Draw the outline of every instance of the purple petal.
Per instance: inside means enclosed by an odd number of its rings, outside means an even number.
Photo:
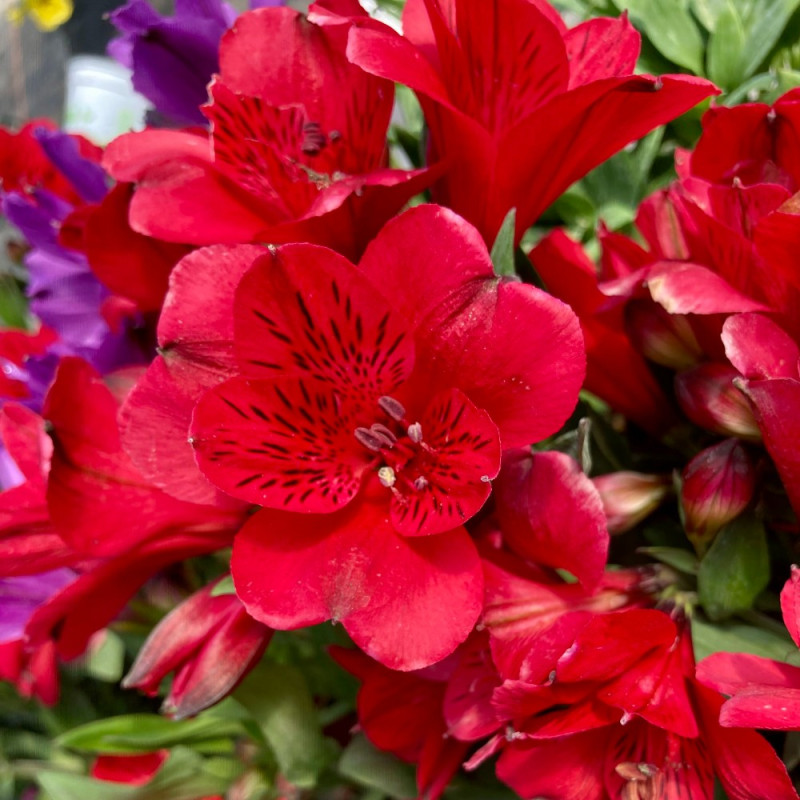
[[[232,24],[236,17],[234,9],[222,0],[177,0],[175,16],[162,17],[143,0],[131,0],[111,15],[111,22],[123,33],[123,37],[112,42],[107,50],[110,56],[133,69],[133,87],[151,101],[159,112],[184,124],[207,125],[206,121],[198,109],[207,99],[207,86],[213,74],[218,71],[218,46],[222,35]]]
[[[57,592],[75,579],[76,573],[69,569],[63,568],[36,575],[0,579],[0,643],[11,641],[21,638],[27,623],[34,611]]]
[[[51,131],[44,128],[40,128],[35,131],[34,135],[50,161],[69,181],[81,197],[88,203],[99,203],[108,191],[105,173],[100,165],[89,160],[80,155],[77,142],[72,136],[60,131]]]

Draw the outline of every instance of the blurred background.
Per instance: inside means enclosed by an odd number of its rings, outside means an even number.
[[[47,117],[59,123],[70,122],[64,119],[67,66],[71,56],[104,56],[106,46],[115,31],[105,18],[106,13],[124,4],[125,0],[74,0],[74,10],[70,19],[55,31],[45,32],[39,29],[29,17],[20,24],[11,21],[11,13],[19,0],[0,0],[0,125],[16,128],[33,118]],[[175,0],[151,0],[151,5],[162,13],[171,13]],[[248,0],[229,0],[240,11],[246,8]]]

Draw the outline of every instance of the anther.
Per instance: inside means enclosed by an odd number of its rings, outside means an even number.
[[[370,431],[384,441],[386,447],[390,448],[397,442],[397,438],[393,432],[387,427],[379,423],[375,423],[370,426]]]
[[[379,480],[383,486],[389,488],[393,487],[396,480],[396,476],[394,470],[388,466],[384,466],[379,469],[377,473]]]
[[[420,476],[416,478],[413,485],[416,490],[420,491],[426,488],[429,484],[428,480],[424,476]]]
[[[303,153],[310,156],[315,156],[319,154],[326,144],[326,138],[319,123],[315,122],[308,122],[303,127],[304,138],[301,147]]]
[[[415,422],[408,427],[407,433],[412,442],[419,444],[422,440],[423,435],[422,431],[422,427],[419,422]]]
[[[388,416],[396,421],[402,421],[406,414],[405,409],[401,403],[393,398],[388,396],[383,396],[378,399],[378,405]]]
[[[354,430],[354,436],[358,442],[368,449],[375,452],[379,452],[386,446],[382,438],[368,428],[359,427]]]

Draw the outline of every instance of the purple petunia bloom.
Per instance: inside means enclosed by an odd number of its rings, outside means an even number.
[[[133,88],[152,102],[158,112],[182,125],[206,125],[207,121],[198,109],[207,99],[207,85],[218,68],[218,47],[221,36],[231,25],[236,17],[236,10],[221,0],[176,0],[174,17],[161,16],[144,0],[131,0],[111,14],[110,20],[123,34],[108,45],[109,56],[133,70]]]
[[[144,0],[131,0],[112,13],[109,19],[123,35],[109,43],[107,54],[133,71],[133,88],[152,102],[158,114],[177,124],[207,126],[208,122],[198,108],[208,100],[207,87],[213,75],[219,70],[218,49],[221,36],[234,22],[238,13],[224,0],[176,0],[174,17],[162,16]],[[285,0],[251,0],[250,7],[257,8],[283,5]]]

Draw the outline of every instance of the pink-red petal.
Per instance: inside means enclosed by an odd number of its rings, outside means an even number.
[[[368,654],[391,669],[410,670],[425,667],[445,657],[466,639],[480,612],[483,590],[480,562],[474,545],[463,528],[439,535],[409,539],[393,532],[383,502],[371,503],[367,499],[332,515],[297,515],[263,509],[245,525],[234,543],[232,570],[238,593],[251,615],[277,629],[291,629],[331,619],[340,621],[357,644]]]

